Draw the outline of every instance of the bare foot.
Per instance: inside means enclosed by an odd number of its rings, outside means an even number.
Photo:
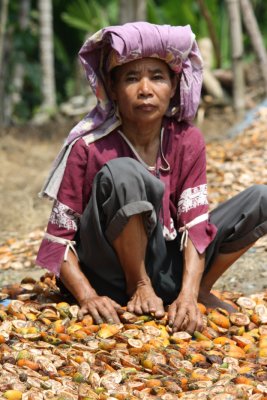
[[[127,305],[127,311],[135,313],[139,315],[146,314],[154,314],[156,318],[162,318],[165,314],[162,300],[156,295],[150,283],[146,284],[148,283],[138,286]]]
[[[202,303],[208,308],[213,308],[211,309],[217,308],[221,308],[226,310],[230,313],[238,311],[234,308],[234,307],[226,302],[223,301],[213,294],[207,291],[202,290],[200,289],[198,298],[198,302]]]

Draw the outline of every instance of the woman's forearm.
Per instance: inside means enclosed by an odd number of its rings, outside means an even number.
[[[205,259],[205,254],[199,254],[195,248],[195,247],[190,239],[189,239],[184,251],[184,265],[182,285],[181,291],[186,293],[190,293],[196,297],[198,296],[201,279],[204,271]]]
[[[87,299],[97,294],[96,292],[90,284],[88,280],[83,273],[80,268],[79,263],[76,256],[70,251],[68,254],[67,261],[63,261],[61,266],[60,273],[60,279],[64,285],[71,293],[73,295],[80,305]]]

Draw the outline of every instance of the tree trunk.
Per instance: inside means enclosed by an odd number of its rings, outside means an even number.
[[[52,0],[38,0],[39,17],[40,27],[40,58],[42,70],[42,86],[43,102],[42,109],[50,112],[54,110],[56,105],[55,77],[54,62],[53,36],[52,15]]]
[[[240,117],[243,114],[245,106],[244,95],[244,73],[242,57],[243,57],[243,45],[242,30],[240,12],[239,0],[226,0],[230,24],[231,49],[232,55],[233,84],[233,105],[236,112]]]
[[[13,88],[11,93],[6,99],[6,104],[5,108],[6,112],[5,118],[8,124],[11,120],[15,105],[21,101],[21,97],[24,83],[25,71],[25,65],[21,62],[17,62],[14,67],[14,70],[12,78],[12,86]],[[28,28],[29,24],[30,0],[21,0],[19,10],[18,20],[20,32],[22,32]],[[21,60],[23,56],[23,52],[21,50],[19,56],[18,54],[18,59]]]
[[[139,21],[143,20],[144,22],[146,19],[146,13],[147,1],[145,0],[120,0],[120,12],[119,19],[121,24],[123,24],[127,22]]]
[[[207,7],[205,3],[205,0],[197,0],[201,13],[206,21],[210,37],[211,40],[213,45],[216,61],[216,68],[219,68],[221,65],[221,57],[220,48],[217,35],[216,32],[212,18]]]
[[[210,38],[203,38],[198,40],[198,45],[202,56],[203,62],[203,85],[207,92],[209,94],[215,99],[223,102],[225,95],[220,83],[214,76],[212,70],[213,47],[212,42]]]
[[[8,7],[9,1],[7,0],[2,0],[1,7],[0,28],[0,125],[2,125],[4,121],[4,81],[5,83],[4,74],[4,67],[3,63],[4,53],[4,48],[6,29],[7,25],[8,11]]]
[[[258,58],[260,65],[262,76],[264,80],[264,85],[265,95],[267,92],[267,53],[264,44],[262,36],[256,19],[253,10],[250,0],[240,0],[241,9],[244,23],[249,35],[255,52]]]

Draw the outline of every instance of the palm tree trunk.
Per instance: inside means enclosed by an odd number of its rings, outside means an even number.
[[[244,90],[244,78],[243,59],[242,61],[243,53],[243,44],[242,31],[239,0],[226,0],[230,24],[231,49],[232,55],[233,84],[233,105],[236,112],[241,117],[245,109]]]
[[[55,109],[56,103],[55,75],[54,64],[53,32],[52,19],[53,19],[52,12],[52,0],[38,0],[39,17],[40,27],[40,55],[42,71],[42,85],[43,103],[42,108],[50,112]]]
[[[0,27],[0,125],[2,125],[4,121],[4,80],[4,67],[3,63],[4,53],[4,46],[8,14],[8,8],[9,0],[2,0],[1,6]]]
[[[261,70],[262,76],[264,80],[264,87],[265,95],[267,92],[267,53],[264,44],[262,36],[260,32],[258,24],[254,14],[252,6],[250,0],[240,0],[240,4],[244,23],[249,35],[254,49],[259,61]]]
[[[14,66],[14,71],[12,75],[12,85],[13,89],[9,96],[6,96],[5,109],[6,112],[5,119],[8,124],[11,121],[13,112],[14,112],[14,108],[21,100],[22,92],[24,83],[25,71],[25,67],[22,62],[18,61]],[[30,0],[20,0],[19,9],[18,21],[19,29],[21,33],[28,28],[30,19],[29,20],[30,8]],[[23,57],[23,53],[22,49],[18,55],[18,60],[21,60]]]
[[[120,0],[120,14],[119,19],[121,24],[123,24],[127,22],[139,21],[141,20],[145,21],[146,19],[146,13],[147,1],[145,0]]]

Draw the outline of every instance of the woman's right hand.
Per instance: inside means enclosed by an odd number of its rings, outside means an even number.
[[[106,296],[98,296],[95,292],[95,294],[91,296],[80,301],[80,309],[77,317],[81,320],[86,314],[90,314],[94,320],[95,324],[100,324],[105,322],[111,324],[120,323],[120,319],[116,310],[121,309],[120,305],[108,297]]]
[[[67,288],[77,301],[80,306],[78,317],[81,321],[86,314],[90,314],[97,325],[104,322],[113,323],[120,323],[117,311],[121,306],[107,296],[99,296],[91,285],[87,278],[81,270],[76,255],[69,251],[67,261],[62,262],[60,273],[60,278],[65,287]]]

